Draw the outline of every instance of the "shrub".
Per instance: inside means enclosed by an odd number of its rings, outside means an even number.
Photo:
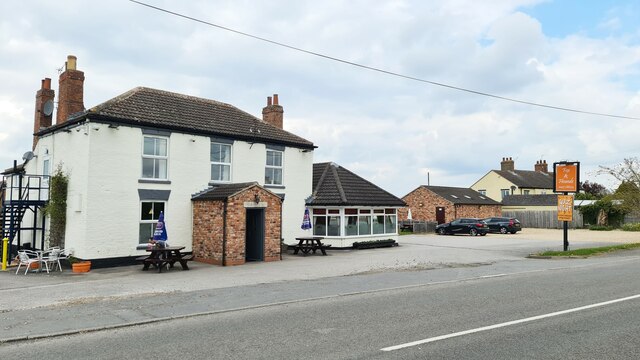
[[[613,227],[609,226],[595,225],[590,225],[589,228],[589,230],[598,231],[609,231],[613,230]]]
[[[622,226],[622,230],[627,231],[640,231],[640,223],[628,223],[630,224],[625,224]]]

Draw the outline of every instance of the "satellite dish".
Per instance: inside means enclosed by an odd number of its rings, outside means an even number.
[[[22,159],[25,161],[27,161],[31,160],[35,156],[33,152],[32,151],[28,151],[23,155]]]
[[[45,102],[43,106],[43,112],[45,116],[49,116],[52,115],[54,108],[54,104],[52,100],[49,100]]]

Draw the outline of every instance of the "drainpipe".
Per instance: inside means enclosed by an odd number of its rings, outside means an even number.
[[[223,204],[223,229],[222,250],[222,266],[226,266],[226,245],[227,239],[226,240],[227,213],[227,202],[228,200],[229,199],[225,198]]]
[[[280,220],[280,247],[279,245],[280,253],[280,260],[282,260],[282,254],[283,240],[284,240],[282,236],[282,214],[283,206],[283,202],[281,199]]]

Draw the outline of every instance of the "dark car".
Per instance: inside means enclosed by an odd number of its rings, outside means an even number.
[[[473,236],[478,235],[484,236],[487,232],[488,227],[481,219],[471,218],[460,218],[447,223],[437,225],[435,230],[438,234],[442,235],[449,234],[469,234]]]
[[[504,217],[490,217],[482,220],[489,226],[489,232],[492,232],[505,234],[509,233],[514,234],[517,232],[522,230],[522,226],[518,219],[514,218]]]

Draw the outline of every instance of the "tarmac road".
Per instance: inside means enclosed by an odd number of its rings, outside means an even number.
[[[526,229],[515,235],[490,234],[484,237],[423,235],[401,236],[399,247],[364,250],[330,250],[327,256],[313,256],[284,255],[283,261],[268,263],[253,263],[232,267],[222,267],[192,262],[188,272],[177,269],[162,273],[141,271],[141,266],[94,270],[85,274],[73,274],[68,270],[63,273],[16,275],[11,272],[0,273],[0,342],[12,341],[143,323],[283,303],[294,303],[311,299],[377,291],[390,288],[423,286],[450,281],[463,281],[506,273],[519,273],[557,268],[590,266],[604,262],[619,261],[617,257],[599,257],[590,259],[534,260],[525,258],[529,253],[562,248],[562,230],[542,231]],[[609,243],[640,242],[640,233],[608,232],[603,239],[588,237],[579,230],[571,230],[569,237],[572,248],[597,246]],[[636,257],[638,252],[627,252],[622,260]]]

